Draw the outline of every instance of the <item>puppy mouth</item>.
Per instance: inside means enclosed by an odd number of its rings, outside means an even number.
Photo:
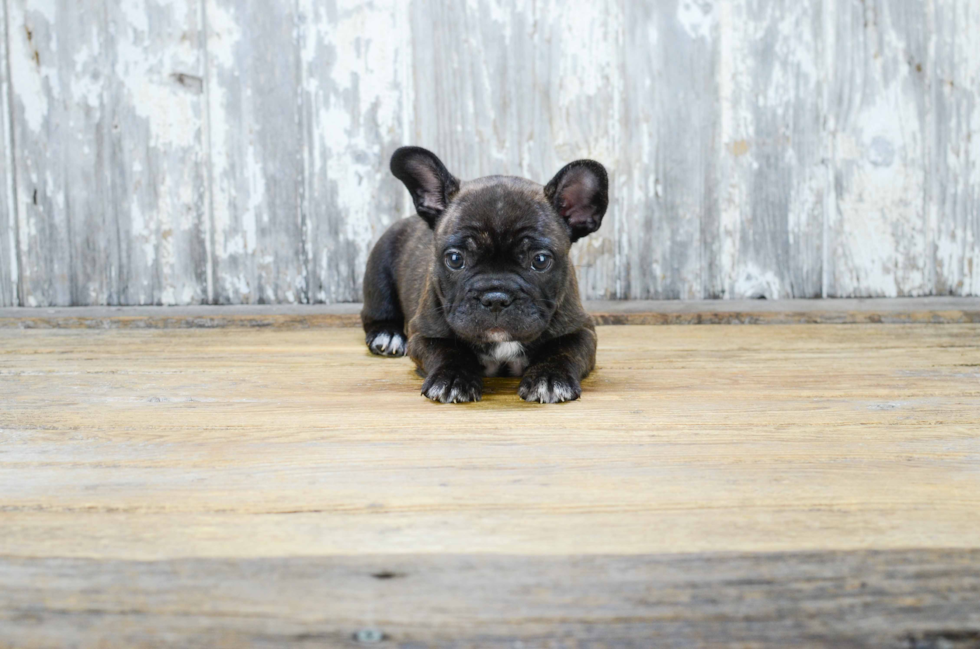
[[[443,307],[447,323],[459,338],[475,344],[527,343],[539,336],[547,326],[547,319],[540,306],[528,299],[515,299],[512,304],[498,313],[494,313],[468,295]]]
[[[513,337],[510,332],[500,327],[496,327],[488,330],[487,329],[486,336],[488,342],[499,343],[508,342],[512,341]]]

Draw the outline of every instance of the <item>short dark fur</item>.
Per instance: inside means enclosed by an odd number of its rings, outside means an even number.
[[[390,226],[372,250],[365,274],[362,320],[369,349],[379,355],[400,356],[406,351],[400,344],[407,334],[407,351],[425,378],[421,392],[431,399],[444,402],[480,401],[486,360],[499,343],[520,343],[524,351],[519,367],[526,365],[518,392],[526,400],[556,402],[580,397],[580,381],[594,368],[596,343],[595,327],[582,307],[569,251],[572,242],[597,230],[608,205],[608,182],[604,167],[585,159],[568,164],[545,186],[517,177],[493,176],[467,182],[457,180],[434,154],[418,147],[403,147],[392,155],[391,170],[409,189],[420,218],[403,219]]]

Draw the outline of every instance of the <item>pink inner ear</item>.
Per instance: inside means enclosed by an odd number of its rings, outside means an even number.
[[[598,189],[596,180],[592,174],[584,170],[574,170],[569,173],[564,186],[561,191],[561,215],[572,225],[585,225],[594,215],[595,209],[592,203],[592,199]]]
[[[419,182],[422,193],[422,204],[428,207],[436,209],[445,209],[443,202],[442,189],[440,180],[436,172],[430,165],[414,160],[410,160],[406,165],[407,169],[416,179]]]
[[[594,214],[594,210],[591,206],[585,205],[565,205],[562,210],[562,215],[571,226],[581,226],[589,224]]]

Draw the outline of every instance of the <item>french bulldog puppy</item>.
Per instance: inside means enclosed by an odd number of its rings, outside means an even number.
[[[491,176],[470,181],[458,181],[432,152],[416,147],[402,147],[392,155],[390,170],[409,189],[419,218],[402,219],[391,226],[373,248],[367,264],[361,318],[369,351],[382,356],[410,355],[423,377],[422,394],[435,402],[450,403],[480,401],[483,376],[523,376],[517,394],[527,402],[554,403],[578,399],[581,394],[580,381],[595,367],[596,333],[590,317],[583,309],[569,252],[572,243],[598,230],[608,205],[608,178],[601,163],[581,159],[564,166],[546,186],[519,177]]]

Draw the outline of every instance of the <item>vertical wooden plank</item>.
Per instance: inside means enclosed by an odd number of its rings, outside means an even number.
[[[18,269],[16,227],[16,214],[13,175],[13,145],[10,120],[10,89],[7,58],[8,44],[7,29],[6,0],[1,0],[0,6],[0,84],[0,138],[2,138],[3,154],[0,158],[0,214],[0,307],[18,306],[19,302],[18,289]]]
[[[92,247],[104,250],[111,266],[105,270],[109,283],[107,294],[97,300],[114,304],[198,304],[207,302],[207,207],[204,195],[207,173],[203,131],[204,34],[199,0],[124,0],[106,4],[106,74],[111,78],[104,88],[105,133],[104,170],[109,191],[102,201],[106,212],[114,215],[114,223]]]
[[[560,51],[560,42],[545,43],[543,36],[548,24],[536,24],[532,3],[519,0],[471,0],[457,3],[438,0],[418,0],[412,3],[411,25],[415,76],[414,107],[416,143],[436,151],[459,178],[468,179],[493,174],[524,175],[545,183],[556,170],[557,158],[549,115],[561,119],[552,108],[557,98],[551,92],[557,85],[552,57]]]
[[[934,122],[933,136],[935,148],[931,166],[931,224],[936,230],[935,252],[936,268],[935,293],[969,296],[980,295],[980,42],[980,7],[974,0],[935,0],[935,59],[930,72]]]
[[[821,0],[735,0],[718,4],[720,49],[718,70],[720,139],[722,146],[718,151],[719,220],[703,233],[713,257],[705,277],[706,295],[713,297],[782,299],[820,296],[822,291],[822,244],[827,173],[823,162],[822,93],[822,37],[823,9]]]
[[[304,186],[301,122],[301,66],[295,3],[271,3],[254,0],[205,0],[208,25],[208,92],[213,214],[213,263],[215,278],[215,300],[220,303],[308,303],[306,257],[303,241],[302,191]]]
[[[833,192],[828,210],[825,291],[828,297],[924,295],[932,292],[934,268],[927,214],[928,116],[930,105],[927,88],[929,16],[926,11],[927,0],[869,0],[860,3],[836,0],[827,31],[831,85],[826,117],[832,142]]]
[[[422,0],[413,3],[411,21],[413,39],[415,143],[436,150],[455,174],[465,179],[491,174],[522,175],[545,184],[564,163],[589,156],[605,164],[610,173],[614,203],[600,232],[578,243],[574,251],[582,291],[588,297],[612,297],[616,290],[617,246],[622,208],[619,198],[624,181],[620,151],[621,124],[623,11],[619,0],[605,0],[572,6],[552,1],[539,3],[520,0],[473,0],[457,3]]]
[[[368,4],[357,0],[300,0],[303,93],[303,124],[305,240],[311,302],[339,302],[360,301],[363,273],[372,244],[394,220],[407,213],[410,202],[404,188],[390,175],[387,162],[395,149],[414,140],[410,131],[412,103],[411,34],[408,3],[403,0],[377,0]]]
[[[555,98],[551,106],[543,105],[537,110],[546,110],[543,116],[550,124],[552,146],[543,152],[557,156],[552,169],[542,169],[541,179],[545,183],[566,163],[579,158],[592,158],[604,163],[608,172],[612,199],[601,229],[574,245],[572,252],[581,292],[585,298],[611,298],[617,296],[617,275],[624,251],[620,249],[629,206],[625,190],[631,168],[622,156],[623,118],[625,13],[621,0],[606,0],[571,4],[557,0],[533,4],[531,30],[540,47],[550,51],[549,95]],[[536,109],[535,105],[522,106],[524,93],[509,95],[505,85],[501,90],[503,115],[514,110],[526,113]],[[534,138],[517,139],[514,144],[520,149],[539,145]]]
[[[10,19],[14,138],[18,146],[17,188],[23,301],[26,305],[165,304],[201,302],[205,288],[198,268],[203,260],[203,170],[201,140],[199,6],[192,1],[129,0],[93,8],[71,2],[33,3],[11,0]]]
[[[106,80],[103,56],[103,14],[85,11],[80,5],[61,3],[28,3],[24,0],[8,0],[8,21],[13,141],[17,142],[16,187],[22,297],[24,306],[63,305],[98,302],[88,298],[106,294],[106,282],[97,271],[78,278],[78,272],[89,267],[93,259],[99,264],[105,217],[99,198],[106,194],[105,179],[99,172],[103,148],[102,87]],[[88,242],[95,249],[77,260],[76,253],[86,252]],[[76,229],[82,245],[74,245]]]
[[[649,3],[632,0],[626,2],[625,81],[622,141],[624,156],[622,163],[629,180],[618,203],[622,214],[617,243],[621,258],[618,270],[616,297],[639,299],[700,299],[702,292],[702,224],[717,222],[716,191],[713,179],[717,153],[715,117],[718,93],[715,71],[717,63],[717,8],[707,3],[685,1]]]

